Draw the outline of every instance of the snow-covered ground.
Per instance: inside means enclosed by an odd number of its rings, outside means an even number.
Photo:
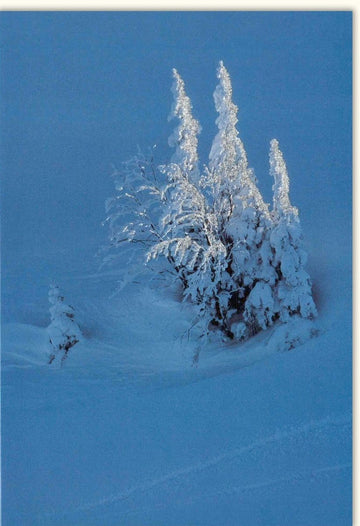
[[[2,15],[6,81],[1,89],[8,109],[2,111],[6,126],[3,141],[5,173],[2,202],[2,525],[7,526],[343,526],[351,524],[352,465],[351,240],[351,14],[263,14],[111,14],[13,14]],[[246,129],[244,139],[261,188],[268,189],[266,140],[278,135],[283,142],[290,174],[292,202],[299,207],[309,258],[307,269],[314,282],[314,297],[319,313],[316,323],[294,320],[288,325],[275,326],[242,345],[213,342],[201,350],[199,363],[192,363],[198,342],[188,331],[193,315],[190,305],[180,303],[178,291],[163,280],[141,278],[113,296],[122,269],[100,268],[95,255],[106,234],[98,226],[103,218],[103,202],[112,192],[107,162],[133,154],[135,142],[167,141],[166,117],[171,101],[171,67],[177,66],[185,78],[193,77],[192,101],[199,106],[205,143],[216,115],[209,113],[217,63],[220,57],[234,74],[233,87],[244,106],[240,128]],[[48,289],[51,280],[56,280],[75,311],[84,339],[70,350],[63,366],[47,364],[50,351],[46,327],[50,324]]]
[[[321,308],[318,322],[293,322],[292,335],[297,331],[300,340],[294,348],[285,352],[284,326],[271,329],[243,345],[213,344],[202,350],[197,368],[192,365],[195,341],[186,337],[192,309],[179,303],[175,292],[158,286],[128,286],[116,298],[108,298],[115,277],[106,273],[62,276],[65,290],[71,290],[80,323],[86,339],[70,350],[63,367],[47,365],[49,349],[45,327],[28,323],[7,323],[3,328],[2,402],[3,494],[3,523],[22,525],[195,525],[343,525],[351,523],[351,342],[350,289],[346,289],[333,271],[332,292],[322,301],[332,309]],[[307,338],[316,329],[317,334],[301,345],[301,337]]]

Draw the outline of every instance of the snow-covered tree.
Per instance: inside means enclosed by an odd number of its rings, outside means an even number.
[[[269,234],[272,224],[268,206],[264,201],[257,186],[253,170],[249,168],[247,155],[236,126],[238,122],[237,114],[238,110],[232,99],[232,88],[230,75],[221,61],[217,73],[219,83],[214,93],[215,106],[219,115],[216,121],[219,130],[213,142],[209,158],[209,166],[205,179],[205,186],[211,188],[215,212],[221,219],[220,237],[228,248],[230,262],[229,271],[236,285],[233,289],[232,302],[243,315],[247,323],[251,322],[251,332],[264,328],[265,320],[267,325],[272,324],[273,312],[269,313],[269,301],[257,301],[257,308],[247,303],[247,298],[258,281],[263,281],[256,288],[256,298],[261,291],[269,291],[276,281],[276,273],[271,264],[272,255],[269,239]],[[249,300],[255,297],[255,291]]]
[[[252,169],[248,165],[247,155],[243,143],[240,138],[236,125],[238,121],[237,115],[238,109],[232,100],[232,88],[230,76],[221,60],[217,72],[219,82],[214,93],[215,107],[219,115],[216,121],[219,130],[214,139],[209,156],[209,166],[205,179],[205,185],[210,186],[214,201],[214,208],[225,222],[234,217],[234,212],[237,206],[244,207],[251,206],[256,210],[257,214],[269,218],[269,212],[256,185],[255,177]]]
[[[273,214],[274,226],[272,230],[270,239],[274,254],[273,264],[277,271],[279,278],[276,288],[276,293],[280,320],[287,321],[291,315],[298,314],[304,318],[312,318],[318,314],[312,297],[310,277],[304,269],[307,259],[307,255],[303,247],[303,240],[298,210],[291,205],[289,194],[289,179],[285,162],[277,140],[273,139],[270,144],[270,173],[274,179],[273,190],[274,194],[273,203]]]
[[[57,285],[51,284],[49,292],[49,297],[51,322],[47,329],[49,337],[49,342],[51,346],[51,353],[49,359],[50,364],[57,358],[61,360],[61,364],[66,359],[69,349],[81,340],[82,336],[81,331],[74,319],[75,312],[72,306],[66,304],[62,295]]]
[[[176,148],[169,164],[160,167],[168,182],[166,187],[169,197],[165,207],[166,211],[161,221],[164,237],[172,243],[174,238],[186,238],[190,235],[191,239],[197,241],[205,235],[201,232],[204,228],[207,204],[204,196],[199,187],[199,163],[197,147],[198,143],[197,137],[201,130],[199,123],[192,115],[192,108],[190,100],[186,93],[184,82],[177,71],[173,68],[173,75],[174,79],[172,89],[174,99],[169,119],[176,118],[178,121],[178,125],[169,138],[169,145]]]
[[[151,156],[146,157],[140,152],[128,162],[122,164],[121,170],[115,172],[116,197],[106,200],[107,223],[110,231],[110,247],[106,248],[107,255],[103,263],[107,263],[118,257],[120,246],[122,259],[127,247],[128,257],[127,273],[123,273],[122,284],[126,284],[130,277],[141,273],[143,269],[143,254],[147,253],[147,261],[153,260],[163,254],[174,271],[186,287],[187,281],[185,268],[190,264],[195,265],[200,242],[205,237],[202,233],[206,204],[203,196],[198,190],[199,171],[197,147],[200,125],[192,115],[191,102],[185,91],[185,84],[178,73],[174,68],[173,73],[174,80],[172,90],[174,97],[170,118],[177,118],[179,123],[169,139],[169,144],[175,148],[170,164],[156,167]],[[139,265],[134,264],[134,259],[138,261]]]
[[[199,124],[192,114],[192,106],[179,73],[174,69],[172,90],[174,97],[170,118],[177,118],[178,123],[168,141],[175,150],[169,163],[157,167],[140,155],[124,165],[122,172],[116,174],[117,197],[107,201],[107,207],[111,244],[114,249],[126,246],[131,247],[131,255],[142,262],[134,248],[139,249],[149,262],[163,259],[169,263],[173,274],[180,278],[183,288],[183,297],[194,304],[197,324],[204,336],[216,327],[229,338],[244,339],[270,326],[278,319],[285,321],[295,313],[310,319],[317,313],[312,299],[310,278],[303,268],[306,262],[297,210],[290,203],[287,170],[276,140],[272,141],[270,157],[271,173],[275,179],[273,211],[263,200],[253,171],[249,166],[246,151],[237,131],[238,109],[232,99],[231,79],[224,65],[221,61],[216,74],[219,81],[214,93],[215,108],[218,114],[216,121],[218,129],[211,148],[208,166],[201,172],[199,166],[198,146]]]
[[[169,138],[169,145],[176,148],[170,162],[177,164],[187,176],[189,180],[197,182],[200,176],[199,167],[199,161],[197,148],[198,146],[198,136],[201,130],[200,123],[192,116],[192,107],[191,102],[185,91],[185,85],[183,80],[180,76],[176,69],[173,69],[173,74],[174,80],[172,90],[174,96],[174,100],[169,118],[170,119],[177,117],[179,121],[178,126]]]
[[[192,115],[190,100],[186,94],[184,83],[177,71],[173,70],[174,80],[173,87],[174,101],[171,115],[180,121],[168,142],[176,148],[170,164],[160,167],[168,180],[166,190],[168,197],[161,223],[163,239],[154,244],[148,253],[148,260],[164,255],[173,262],[182,280],[184,287],[184,298],[190,298],[197,307],[199,322],[207,326],[212,321],[216,322],[224,331],[228,331],[228,322],[226,318],[227,309],[222,299],[225,293],[223,287],[227,280],[222,277],[228,266],[228,253],[225,245],[219,237],[219,216],[209,204],[201,186],[198,164],[197,136],[201,128]]]
[[[188,285],[188,276],[198,265],[198,260],[202,258],[203,247],[208,244],[210,226],[207,219],[207,205],[205,197],[199,189],[199,172],[197,146],[198,142],[197,136],[200,132],[200,126],[192,115],[191,102],[185,91],[185,85],[178,72],[174,68],[173,73],[174,80],[172,90],[174,97],[170,118],[177,118],[179,123],[169,138],[169,144],[176,149],[169,164],[160,166],[159,169],[166,181],[162,191],[167,197],[163,207],[163,213],[159,224],[161,235],[148,251],[147,260],[155,259],[161,256],[165,256],[175,269],[186,289]]]
[[[107,216],[103,224],[108,226],[109,232],[109,243],[99,251],[104,265],[122,264],[121,278],[118,283],[118,291],[146,271],[144,264],[146,252],[155,244],[164,240],[159,222],[168,195],[165,178],[154,162],[153,148],[146,156],[140,151],[128,161],[121,163],[120,169],[114,170],[113,176],[116,192],[115,196],[106,200],[105,209]]]

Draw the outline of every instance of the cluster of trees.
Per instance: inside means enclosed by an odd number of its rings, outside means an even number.
[[[152,159],[139,154],[124,165],[121,171],[115,173],[116,195],[106,202],[107,220],[110,232],[110,246],[113,252],[126,245],[131,247],[132,257],[139,262],[140,254],[136,247],[147,256],[140,263],[163,259],[171,276],[176,276],[182,284],[183,298],[191,301],[196,311],[196,321],[204,335],[217,328],[228,338],[245,339],[270,326],[277,320],[285,322],[295,315],[309,319],[316,315],[316,308],[312,298],[311,281],[305,269],[306,260],[298,212],[289,200],[289,179],[285,162],[277,140],[273,139],[270,144],[270,173],[274,180],[272,209],[263,201],[253,170],[249,167],[246,152],[237,129],[237,106],[233,103],[231,79],[224,65],[221,61],[217,70],[218,84],[214,93],[218,131],[211,148],[208,165],[200,168],[198,152],[198,136],[202,128],[193,116],[191,102],[185,91],[185,84],[177,71],[173,70],[173,90],[174,100],[171,115],[178,119],[178,125],[169,139],[169,144],[176,150],[168,164],[157,167]]]

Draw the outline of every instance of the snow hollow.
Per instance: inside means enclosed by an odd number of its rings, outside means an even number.
[[[2,349],[2,525],[7,526],[152,526],[328,526],[351,525],[352,461],[351,243],[352,235],[352,16],[350,12],[238,12],[1,12],[0,17],[2,50],[1,95]],[[173,103],[172,72],[174,67],[184,80],[194,117],[203,127],[197,141],[200,163],[208,163],[212,142],[218,131],[213,97],[220,59],[231,75],[233,101],[239,108],[237,127],[264,201],[271,204],[273,179],[269,173],[269,142],[278,139],[289,173],[291,203],[299,211],[317,319],[291,317],[287,323],[274,322],[243,341],[211,337],[196,361],[197,338],[189,329],[194,321],[194,306],[181,300],[179,287],[157,272],[138,273],[138,262],[120,257],[116,265],[100,267],[99,248],[106,243],[104,202],[115,193],[111,173],[138,150],[151,149],[158,164],[167,164],[174,152],[167,144],[175,123],[167,120]],[[49,360],[52,350],[48,335],[67,352],[65,360]],[[72,338],[60,340],[58,329],[66,326]]]

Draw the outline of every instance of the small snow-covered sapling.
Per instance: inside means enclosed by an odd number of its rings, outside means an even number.
[[[80,341],[82,336],[81,331],[74,319],[75,312],[73,307],[66,304],[58,286],[53,284],[50,285],[49,296],[51,322],[47,329],[49,336],[49,341],[52,349],[49,359],[49,365],[58,357],[61,358],[61,365],[66,358],[68,353],[68,352],[74,345]]]

